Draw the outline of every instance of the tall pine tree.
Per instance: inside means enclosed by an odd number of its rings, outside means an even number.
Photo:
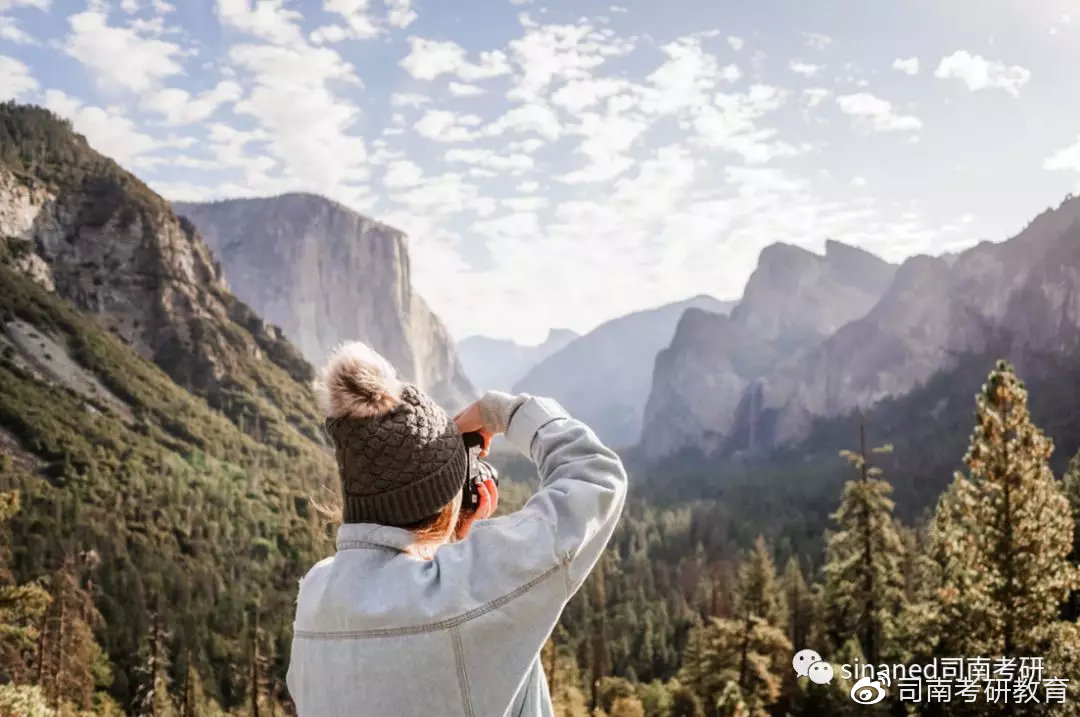
[[[880,478],[882,469],[871,465],[865,438],[865,427],[860,421],[860,443],[858,451],[842,451],[841,455],[847,459],[857,472],[857,479],[846,482],[839,508],[832,516],[838,527],[827,539],[825,573],[825,615],[830,641],[836,649],[852,636],[857,637],[867,661],[875,663],[895,655],[893,640],[897,616],[904,601],[904,579],[902,569],[903,545],[894,522],[890,483]],[[874,448],[875,453],[888,452],[891,446]]]
[[[958,472],[951,487],[940,501],[931,530],[932,556],[938,565],[939,581],[936,591],[937,650],[959,655],[994,655],[1017,656],[1044,654],[1054,634],[1054,623],[1070,590],[1077,586],[1077,570],[1067,559],[1073,548],[1073,522],[1068,499],[1048,467],[1053,444],[1032,421],[1027,408],[1027,391],[1010,364],[1000,361],[976,397],[976,423],[965,460],[967,474]]]

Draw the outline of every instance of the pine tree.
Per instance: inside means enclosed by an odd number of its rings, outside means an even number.
[[[966,457],[967,474],[957,473],[953,483],[940,501],[932,529],[932,555],[940,567],[938,641],[959,655],[983,654],[1013,656],[1044,654],[1063,601],[1077,584],[1076,570],[1066,559],[1073,548],[1073,523],[1068,500],[1048,467],[1054,445],[1031,420],[1027,407],[1027,392],[1010,364],[1000,361],[976,397],[976,424]]]
[[[590,708],[594,710],[600,705],[598,692],[601,680],[607,675],[610,668],[609,644],[606,625],[607,599],[604,578],[604,561],[603,556],[589,579],[589,603],[591,607],[592,627],[591,631],[590,678]]]
[[[143,651],[142,664],[138,670],[139,687],[136,693],[134,712],[138,717],[172,717],[174,711],[169,692],[171,685],[169,674],[169,661],[167,645],[168,635],[161,612],[155,612],[151,617],[151,621]]]
[[[10,570],[10,537],[7,533],[7,522],[19,509],[19,496],[17,492],[0,492],[0,683],[10,681],[22,684],[30,680],[30,664],[39,635],[43,619],[51,599],[47,591],[35,582],[17,586]]]
[[[1073,533],[1072,550],[1069,557],[1070,562],[1075,568],[1080,568],[1080,451],[1073,456],[1063,477],[1063,488],[1070,505],[1073,522]],[[1074,589],[1070,596],[1065,616],[1069,620],[1077,620],[1080,616],[1080,589]]]
[[[786,613],[787,636],[796,650],[809,645],[814,615],[814,597],[806,581],[802,570],[795,556],[791,556],[785,568],[782,579],[782,591]]]
[[[824,598],[826,607],[825,618],[831,643],[837,648],[851,635],[857,636],[868,661],[876,663],[884,656],[891,657],[895,651],[892,642],[896,619],[904,600],[904,581],[901,565],[903,548],[893,516],[893,502],[890,498],[891,485],[880,477],[882,469],[871,465],[866,445],[864,424],[860,423],[860,444],[858,452],[845,450],[841,453],[857,471],[858,478],[846,483],[839,509],[831,516],[839,528],[827,537]],[[874,453],[889,452],[892,446],[874,448]]]
[[[759,537],[739,568],[733,599],[735,614],[732,619],[711,618],[709,622],[692,630],[684,653],[680,681],[692,689],[705,705],[709,714],[715,714],[715,708],[728,683],[734,683],[749,716],[764,717],[779,697],[783,670],[790,665],[792,648],[781,627],[784,617],[781,608],[774,564],[763,539]]]

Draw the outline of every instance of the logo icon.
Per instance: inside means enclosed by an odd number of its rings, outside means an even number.
[[[868,676],[864,676],[855,683],[852,688],[850,694],[852,700],[858,704],[867,705],[877,704],[885,698],[886,692],[882,685],[882,681],[878,680],[873,680]],[[886,675],[883,680],[888,684],[888,679]]]
[[[827,684],[833,679],[833,670],[832,665],[824,661],[819,653],[810,649],[803,649],[796,653],[792,662],[797,677],[809,677],[811,681],[817,684]]]

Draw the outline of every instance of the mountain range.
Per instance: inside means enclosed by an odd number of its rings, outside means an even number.
[[[479,335],[466,338],[457,344],[457,351],[466,374],[474,386],[481,391],[491,389],[508,391],[536,365],[578,337],[577,333],[568,329],[551,329],[543,342],[535,345],[521,345],[509,340],[491,338]]]

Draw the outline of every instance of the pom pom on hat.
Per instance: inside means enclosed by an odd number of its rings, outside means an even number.
[[[341,345],[332,353],[313,384],[321,410],[328,420],[345,417],[364,418],[387,413],[398,405],[404,384],[397,377],[393,365],[363,342],[353,341]]]

